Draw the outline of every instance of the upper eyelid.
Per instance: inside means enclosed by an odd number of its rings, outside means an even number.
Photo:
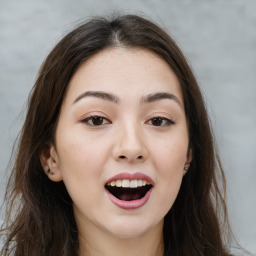
[[[81,122],[87,124],[85,125],[91,126],[95,128],[103,126],[107,124],[112,124],[112,120],[111,122],[108,118],[98,115],[89,115],[81,120]],[[166,122],[166,124],[158,126],[152,126],[160,128],[166,127],[170,127],[169,126],[177,124],[173,121],[173,120],[166,117],[160,116],[158,115],[157,117],[156,115],[146,120],[145,123],[146,124],[153,120],[155,118],[159,118]],[[91,121],[93,117],[99,117],[104,119],[108,123],[98,125],[94,125],[89,123],[90,119]]]
[[[87,115],[89,116],[84,116],[82,119],[82,120],[94,118],[92,117],[99,117],[104,119],[109,120],[107,117],[100,115]]]
[[[174,120],[173,116],[169,115],[171,114],[165,113],[154,113],[150,115],[147,117],[147,121],[148,120],[155,118],[159,118],[166,119],[170,120],[174,122]]]
[[[83,117],[81,120],[81,121],[93,119],[91,118],[95,117],[99,117],[104,119],[110,122],[112,121],[108,120],[110,119],[104,116],[98,115],[88,115],[90,116]]]
[[[175,121],[173,121],[173,119],[161,116],[155,116],[153,117],[152,117],[148,119],[147,119],[146,123],[147,122],[155,118],[158,118],[169,121],[173,123],[175,123]]]
[[[111,119],[106,113],[99,111],[93,111],[88,113],[87,113],[83,115],[80,119],[82,121],[89,119],[93,117],[100,117],[105,119],[112,123]],[[173,117],[168,113],[153,113],[149,115],[144,119],[146,123],[147,122],[152,119],[155,118],[161,118],[163,119],[173,121],[171,122],[176,123]]]
[[[83,120],[87,118],[95,117],[95,116],[104,118],[109,120],[110,118],[104,113],[100,111],[93,111],[95,112],[90,112],[83,115],[82,115],[80,119]]]

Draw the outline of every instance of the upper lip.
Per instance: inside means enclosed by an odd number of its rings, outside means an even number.
[[[116,175],[107,180],[106,184],[113,182],[112,181],[128,179],[126,180],[144,180],[153,185],[154,185],[154,181],[147,175],[139,172],[131,173],[127,172],[123,172]]]

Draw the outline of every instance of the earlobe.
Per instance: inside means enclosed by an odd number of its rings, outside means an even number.
[[[59,161],[57,152],[53,143],[47,143],[42,149],[39,155],[40,160],[42,167],[44,170],[49,179],[55,182],[58,182],[62,180],[62,176],[59,164]]]
[[[189,169],[190,163],[186,163],[183,170],[183,176],[187,173]]]
[[[187,158],[186,162],[184,166],[183,175],[185,175],[188,171],[193,157],[192,156],[192,149],[189,149],[187,153]]]

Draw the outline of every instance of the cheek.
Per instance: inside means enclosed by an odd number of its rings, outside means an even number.
[[[156,210],[157,212],[156,214],[160,216],[164,217],[171,208],[173,205],[179,192],[183,176],[183,169],[184,165],[183,162],[184,158],[178,158],[180,157],[175,158],[173,154],[168,160],[166,159],[161,162],[161,168],[158,168],[158,173],[157,184],[158,186],[156,190],[157,194],[157,201],[158,206]]]
[[[99,140],[91,136],[86,136],[82,133],[78,131],[75,131],[71,133],[63,133],[59,140],[58,149],[59,149],[58,153],[59,157],[60,169],[64,172],[70,172],[70,171],[79,173],[84,174],[86,171],[87,173],[91,171],[92,167],[97,170],[97,165],[100,165],[102,159],[104,159],[104,155],[106,151],[106,146]]]
[[[161,144],[163,145],[158,145],[158,150],[155,149],[155,153],[154,164],[157,171],[157,178],[156,182],[157,186],[157,200],[160,207],[158,208],[164,216],[172,206],[175,200],[180,189],[181,184],[184,172],[184,166],[187,159],[188,141],[185,133],[183,137],[179,136],[175,136],[166,140]]]
[[[178,136],[180,134],[173,134],[173,136],[166,136],[164,140],[159,141],[154,141],[151,148],[152,154],[151,154],[154,158],[155,167],[158,171],[158,175],[161,177],[166,177],[166,178],[181,174],[183,175],[184,166],[187,160],[188,146],[188,141],[187,134],[185,133]]]
[[[68,134],[62,136],[62,140],[59,140],[58,148],[59,148],[58,154],[59,158],[59,167],[65,184],[70,194],[76,193],[82,190],[84,192],[88,191],[93,192],[96,184],[102,183],[102,175],[104,163],[106,159],[108,150],[106,143],[104,145],[101,141],[83,136],[78,136],[78,133],[73,132],[71,136]]]
[[[106,144],[103,145],[95,140],[89,140],[85,138],[76,138],[76,136],[72,136],[72,141],[66,137],[59,145],[60,150],[59,155],[60,170],[62,174],[63,180],[68,192],[74,203],[79,209],[88,209],[97,203],[95,202],[99,203],[101,199],[102,192],[104,192],[104,186],[101,185],[105,182],[102,179],[102,174],[104,170],[104,162],[107,156],[106,155],[107,150],[106,148]]]

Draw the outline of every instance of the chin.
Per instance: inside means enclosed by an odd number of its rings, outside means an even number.
[[[143,218],[136,218],[134,215],[133,218],[122,218],[118,220],[115,224],[112,224],[109,230],[113,236],[114,236],[121,239],[134,239],[156,230],[162,230],[163,224],[163,220],[158,221],[160,222],[150,221],[148,220],[142,217]]]
[[[114,230],[112,231],[112,235],[116,237],[116,238],[123,239],[135,239],[142,236],[146,233],[147,233],[147,230],[143,230],[136,228],[132,229],[126,230]]]

